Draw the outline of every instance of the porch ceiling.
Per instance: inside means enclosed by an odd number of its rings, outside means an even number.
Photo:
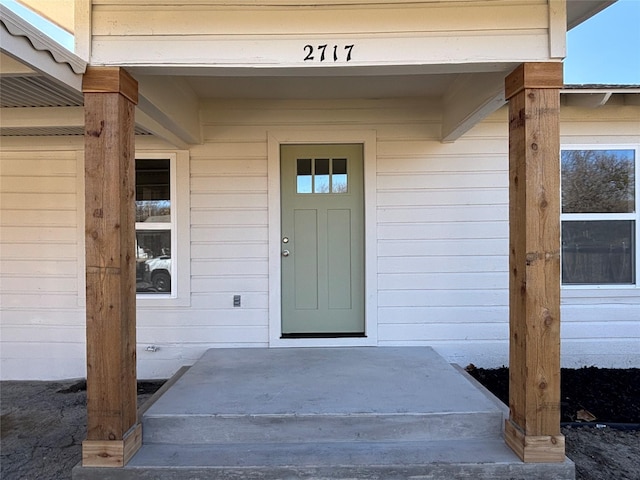
[[[181,148],[200,143],[199,106],[202,99],[219,98],[272,99],[319,99],[431,97],[441,100],[443,107],[443,141],[454,141],[479,121],[504,103],[504,77],[515,65],[452,65],[448,66],[408,66],[404,68],[352,69],[332,69],[260,70],[253,69],[205,71],[167,68],[160,74],[153,69],[139,67],[130,69],[139,83],[140,100],[137,111],[137,134],[153,134]],[[83,100],[81,92],[71,89],[65,89],[47,76],[33,70],[3,54],[0,58],[0,71],[3,87],[0,91],[0,103],[3,109],[3,120],[0,130],[1,136],[79,135],[83,133],[81,110]],[[54,115],[44,111],[49,107],[58,107]],[[38,113],[36,124],[29,118],[29,114]],[[66,125],[60,125],[61,113]]]
[[[180,70],[175,67],[134,67],[129,70],[140,81],[140,102],[138,109],[136,134],[153,134],[183,148],[190,144],[199,143],[198,108],[199,100],[208,98],[291,99],[320,99],[430,97],[441,98],[443,107],[443,141],[454,141],[479,121],[504,103],[502,88],[504,78],[516,65],[459,65],[424,66],[414,65],[390,69],[385,67],[368,70],[306,68],[293,71],[252,69],[217,69],[200,72],[196,69]],[[4,111],[0,135],[80,135],[84,132],[81,123],[60,125],[54,120],[51,125],[32,125],[25,116],[7,112],[22,107],[64,107],[77,109],[83,105],[80,91],[81,73],[86,63],[64,49],[58,51],[57,46],[19,17],[3,8],[1,21],[3,40],[2,50],[11,56],[0,53],[0,102]],[[617,0],[567,0],[567,27],[572,28]],[[75,111],[71,117],[79,117]]]
[[[262,99],[272,98],[285,99],[328,99],[373,98],[421,97],[428,96],[441,97],[458,74],[425,75],[392,75],[370,76],[323,76],[319,77],[297,76],[276,77],[272,76],[192,77],[185,78],[198,97],[203,98],[239,98]]]

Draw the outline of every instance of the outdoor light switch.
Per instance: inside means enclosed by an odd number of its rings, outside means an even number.
[[[239,295],[234,295],[233,300],[233,306],[236,307],[240,307],[241,305],[241,296]]]

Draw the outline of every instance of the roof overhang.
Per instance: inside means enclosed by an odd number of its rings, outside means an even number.
[[[606,8],[616,2],[618,0],[567,0],[567,31],[582,23]]]
[[[36,74],[44,75],[53,82],[79,92],[82,84],[82,75],[86,69],[87,63],[36,26],[31,23],[13,8],[15,2],[2,2],[0,6],[0,51],[5,54],[17,60]]]
[[[348,91],[350,85],[362,94],[362,80],[366,78],[368,91],[367,97],[375,98],[388,96],[403,83],[396,80],[402,77],[413,81],[409,90],[418,96],[427,94],[441,98],[444,106],[442,141],[454,141],[489,114],[504,104],[504,77],[514,67],[509,65],[496,65],[492,68],[467,64],[458,66],[461,72],[450,66],[448,71],[400,72],[385,76],[383,71],[359,72],[351,80],[343,70],[337,78],[324,77],[317,69],[313,69],[313,78],[301,78],[297,85],[292,74],[284,75],[282,71],[267,76],[276,91],[286,85],[286,92],[278,94],[287,98],[299,90],[308,94],[310,80],[316,79],[322,88],[311,90]],[[82,76],[88,64],[7,6],[16,2],[1,2],[0,7],[0,51],[18,61],[9,63],[6,56],[0,55],[1,66],[0,71],[3,77],[3,103],[15,90],[16,102],[4,106],[57,107],[80,107],[82,103]],[[216,97],[227,91],[230,98],[256,91],[266,92],[269,82],[241,74],[227,69],[217,78],[209,72],[200,73],[206,80],[191,69],[183,72],[162,70],[161,74],[148,67],[130,69],[139,81],[140,100],[137,118],[140,133],[152,133],[181,147],[199,142],[198,105],[200,100],[209,96],[207,90],[214,89]],[[613,3],[617,0],[567,0],[567,29],[573,28]],[[605,105],[617,91],[575,91],[571,86],[562,91],[571,97],[570,104],[594,107]],[[625,98],[635,103],[638,92],[624,89]],[[18,128],[22,121],[17,112],[11,112]],[[342,88],[325,88],[333,83],[338,84]],[[257,82],[260,88],[247,88]],[[22,92],[22,104],[18,99],[18,92]],[[75,111],[73,118],[78,119],[80,113]],[[439,78],[440,88],[433,85]]]
[[[598,108],[604,106],[614,98],[618,97],[623,105],[632,105],[636,106],[640,105],[640,85],[565,85],[561,92],[563,100],[563,104],[567,106],[589,108]]]

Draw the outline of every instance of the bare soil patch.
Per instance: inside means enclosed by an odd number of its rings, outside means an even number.
[[[71,480],[71,470],[81,459],[81,444],[86,435],[86,385],[82,382],[6,382],[0,382],[0,429],[1,433],[0,476],[3,480]],[[620,370],[594,369],[578,369],[581,371],[563,370],[563,417],[573,422],[578,409],[586,409],[598,418],[593,422],[584,422],[592,427],[563,427],[567,443],[567,454],[576,464],[577,480],[640,480],[640,430],[621,430],[608,427],[596,428],[597,422],[626,423],[640,423],[640,369]],[[504,369],[487,370],[471,369],[474,376],[501,399],[508,398],[508,372]],[[141,406],[162,385],[162,381],[138,383],[138,399]]]
[[[578,369],[561,369],[561,412],[562,432],[565,436],[567,456],[576,463],[576,480],[640,480],[640,369],[608,369],[592,367],[586,367]],[[504,403],[508,405],[508,368],[488,369],[477,368],[470,364],[466,370]]]

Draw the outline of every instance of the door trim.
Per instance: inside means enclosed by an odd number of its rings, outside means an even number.
[[[376,166],[377,162],[376,145],[376,132],[372,130],[353,131],[323,130],[273,130],[268,132],[268,196],[269,218],[269,347],[358,346],[375,346],[378,342],[377,302],[376,220]],[[281,241],[280,146],[284,144],[343,144],[356,143],[363,145],[364,159],[364,243],[365,289],[364,293],[365,329],[365,337],[331,338],[307,338],[285,339],[281,338],[282,331],[281,318]]]

